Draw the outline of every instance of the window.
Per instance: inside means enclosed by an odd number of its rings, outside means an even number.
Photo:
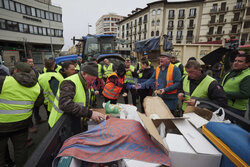
[[[22,5],[21,3],[21,13],[26,14],[26,10],[25,5]]]
[[[190,9],[189,17],[190,16],[191,17],[195,17],[196,15],[196,8],[194,8]]]
[[[250,21],[245,21],[244,25],[244,29],[250,28]]]
[[[224,3],[221,3],[221,9],[219,10],[224,11],[226,10],[226,2],[222,2]]]
[[[213,4],[212,11],[215,12],[217,11],[217,7],[218,5],[217,4]]]
[[[59,36],[62,37],[63,37],[63,30],[59,30]]]
[[[207,33],[212,34],[213,34],[214,28],[215,27],[209,27],[209,32]]]
[[[160,24],[160,20],[157,20],[156,25],[159,26]]]
[[[34,32],[33,26],[29,25],[29,31],[32,35]]]
[[[174,18],[174,10],[169,10],[169,18]]]
[[[169,21],[168,23],[168,27],[171,28],[173,27],[173,21]]]
[[[182,37],[182,31],[177,31],[177,39],[181,39]]]
[[[153,17],[155,14],[156,16],[156,11],[154,9],[152,12]]]
[[[236,21],[238,21],[240,17],[240,12],[236,13],[235,12],[233,20]]]
[[[55,36],[58,37],[59,35],[59,30],[55,30]]]
[[[185,12],[185,10],[179,10],[179,18],[184,18]]]
[[[246,15],[250,15],[250,7],[248,8],[247,9]]]
[[[14,31],[18,31],[18,26],[17,22],[7,21],[7,24],[8,30]]]
[[[222,34],[222,26],[219,26],[217,29],[217,34]]]
[[[158,9],[157,11],[157,15],[160,15],[161,11],[161,9]]]
[[[26,13],[27,15],[31,15],[31,8],[27,6],[26,7]]]
[[[152,31],[151,34],[152,38],[154,35],[154,31]]]
[[[41,10],[40,9],[36,9],[37,18],[38,16],[40,19],[41,15]]]
[[[49,15],[49,19],[52,20],[53,20],[53,13],[50,12]]]
[[[225,22],[224,21],[224,15],[219,15],[219,23]]]
[[[42,28],[43,34],[43,35],[47,35],[47,31],[46,28]]]
[[[211,15],[211,19],[210,23],[215,23],[216,17],[216,15],[212,16]]]
[[[23,24],[21,23],[19,23],[19,30],[20,32],[24,32]]]
[[[51,33],[51,29],[47,28],[47,35],[49,35],[50,37]]]
[[[45,11],[41,10],[41,18],[43,18],[44,20],[45,16]]]
[[[194,20],[190,20],[189,23],[189,27],[194,27]]]
[[[146,39],[146,33],[144,33],[144,39]]]
[[[58,21],[61,22],[62,22],[62,15],[58,15]]]
[[[183,27],[183,20],[179,20],[178,23],[178,27]]]
[[[21,7],[20,3],[15,2],[17,3],[15,3],[16,9],[16,11],[20,13],[21,13]]]
[[[31,14],[32,16],[36,16],[36,13],[35,8],[31,7]]]
[[[189,31],[187,31],[187,37],[193,37],[193,31],[191,30]]]
[[[9,0],[5,0],[3,1],[4,3],[4,7],[5,9],[9,9],[10,8],[9,5]]]
[[[147,15],[144,15],[144,23],[147,22]]]
[[[0,0],[0,6],[2,9],[3,5],[2,0]]]
[[[173,32],[172,31],[168,31],[168,35],[167,33],[168,37],[168,38],[172,38]]]
[[[23,32],[25,33],[29,33],[29,29],[27,24],[23,24]]]
[[[54,13],[54,21],[58,21],[57,14]]]
[[[15,11],[15,5],[13,1],[9,1],[10,10]]]
[[[156,31],[156,36],[159,36],[159,31]]]
[[[1,19],[0,20],[0,29],[6,29],[6,24],[5,20]]]
[[[34,26],[34,34],[38,34],[38,27],[36,26]]]
[[[50,18],[49,13],[49,11],[48,13],[46,10],[45,15],[46,13],[45,18],[49,20],[49,16]]]
[[[231,33],[236,33],[237,31],[237,25],[233,25],[232,28]]]
[[[155,21],[153,20],[151,24],[153,27],[155,25]]]

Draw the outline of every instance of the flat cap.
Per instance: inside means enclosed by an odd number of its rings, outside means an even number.
[[[166,52],[162,53],[161,52],[160,56],[164,56],[170,58],[172,58],[172,55],[170,53]]]

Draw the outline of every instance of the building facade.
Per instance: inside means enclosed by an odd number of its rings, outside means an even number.
[[[55,6],[52,5],[50,0],[14,0],[16,1],[8,0],[0,0],[0,53],[5,62],[6,66],[13,66],[15,62],[16,62],[28,57],[33,57],[35,64],[42,64],[45,58],[53,56],[62,48],[64,43],[63,34],[62,11],[61,7]]]
[[[122,50],[128,50],[135,51],[134,44],[138,39],[139,41],[166,34],[174,45],[182,44],[206,43],[212,41],[219,41],[230,38],[236,38],[245,43],[249,43],[250,39],[250,26],[249,22],[250,14],[250,0],[198,0],[182,2],[168,2],[165,0],[149,3],[144,9],[136,9],[124,19],[118,23],[119,29],[119,38],[130,41],[130,44],[118,46]]]
[[[118,34],[118,27],[116,23],[122,21],[120,20],[124,19],[124,16],[121,16],[116,14],[110,13],[111,14],[104,15],[100,17],[96,23],[96,34],[113,34],[117,36]]]

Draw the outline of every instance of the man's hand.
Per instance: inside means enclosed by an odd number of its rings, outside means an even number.
[[[157,93],[157,94],[161,94],[161,95],[165,93],[165,90],[163,89],[159,89]]]
[[[140,89],[141,88],[141,84],[137,84],[133,86],[135,89]]]
[[[95,96],[96,95],[99,95],[99,91],[95,90],[97,91],[94,91]]]
[[[123,97],[127,97],[129,95],[127,93],[123,93],[122,95]]]
[[[184,93],[179,93],[178,95],[178,99],[182,101],[185,100]]]
[[[190,106],[195,106],[196,100],[195,99],[191,99],[187,101],[184,101],[184,103],[186,103]]]
[[[140,72],[141,71],[137,70],[137,74],[140,74]]]
[[[91,119],[96,122],[98,122],[102,120],[106,120],[106,115],[103,114],[95,111],[93,111],[92,114]]]

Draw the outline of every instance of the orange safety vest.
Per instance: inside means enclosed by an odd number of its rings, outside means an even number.
[[[168,67],[168,69],[166,79],[167,83],[166,88],[169,87],[174,84],[173,80],[173,76],[174,66],[176,66],[170,63]],[[156,69],[155,80],[156,78],[156,85],[157,89],[159,85],[158,83],[158,79],[160,71],[159,65]],[[174,90],[170,92],[165,93],[167,94],[173,94],[177,93],[177,89]]]
[[[124,78],[122,78],[118,77],[119,76],[115,73],[112,73],[112,75],[111,73],[107,79],[104,89],[102,93],[106,98],[111,99],[118,99],[120,93],[123,87],[116,86],[113,82],[111,82],[109,78],[114,75],[117,76],[118,78],[118,82],[122,83],[123,84],[126,78],[124,75]]]

